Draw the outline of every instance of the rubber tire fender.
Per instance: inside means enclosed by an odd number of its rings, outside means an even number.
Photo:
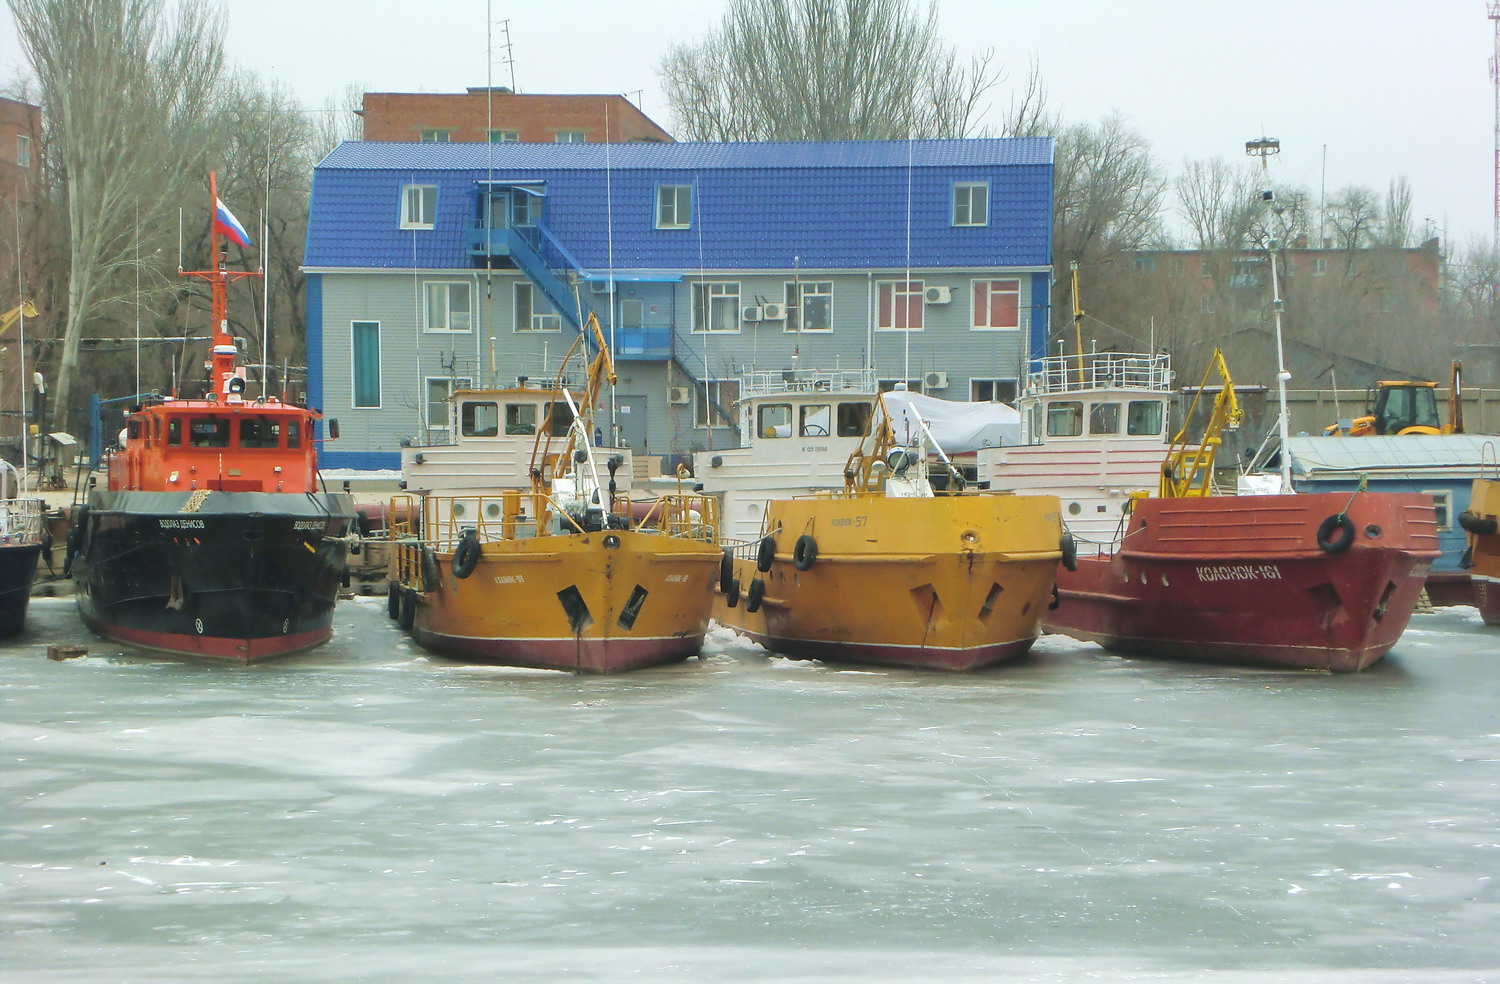
[[[1077,551],[1077,541],[1071,533],[1065,531],[1062,535],[1060,542],[1061,562],[1065,569],[1073,573],[1078,570]]]
[[[745,608],[747,613],[754,613],[759,610],[764,597],[765,587],[764,579],[755,576],[751,581],[747,592]]]
[[[401,591],[400,608],[397,621],[399,626],[403,631],[410,632],[414,625],[417,603],[417,595],[414,589],[407,588]]]
[[[794,546],[793,555],[794,567],[799,571],[807,571],[815,564],[818,553],[816,539],[810,534],[804,534],[799,537]]]
[[[1482,517],[1469,510],[1464,510],[1458,514],[1459,525],[1468,532],[1477,535],[1490,535],[1497,532],[1497,521],[1495,517],[1486,516]]]
[[[730,585],[734,578],[734,560],[732,551],[724,547],[719,572],[719,589],[721,593],[728,594],[730,590]]]
[[[774,538],[768,535],[762,538],[758,547],[756,562],[757,570],[763,573],[770,571],[775,559],[776,549]]]
[[[86,535],[89,516],[89,507],[86,503],[79,506],[75,514],[66,539],[65,560],[63,571],[64,576],[71,576],[73,563],[77,554],[81,552]]]
[[[395,620],[399,617],[401,605],[401,586],[393,580],[388,583],[388,615],[390,619]]]
[[[482,554],[482,548],[476,532],[472,530],[465,530],[461,536],[452,558],[451,565],[453,575],[459,579],[466,579],[473,573]]]
[[[731,578],[730,584],[728,589],[725,593],[727,606],[732,609],[737,607],[739,603],[741,594],[740,587],[740,582],[738,578]]]
[[[369,538],[372,528],[372,524],[367,512],[363,508],[356,511],[355,523],[354,527],[361,537]]]
[[[1316,534],[1317,544],[1324,552],[1331,555],[1340,553],[1348,549],[1354,539],[1355,533],[1354,524],[1345,513],[1331,514],[1321,522]],[[1339,533],[1334,536],[1335,529]]]
[[[424,544],[421,549],[421,572],[424,591],[436,591],[441,585],[441,572],[434,548],[430,545]]]

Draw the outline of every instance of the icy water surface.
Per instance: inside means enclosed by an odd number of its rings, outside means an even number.
[[[384,617],[384,599],[341,604],[335,642],[308,655],[246,668],[133,658],[85,633],[68,600],[35,601],[27,636],[0,646],[0,975],[6,982],[339,981],[1471,981],[1500,980],[1500,634],[1466,608],[1419,616],[1391,658],[1355,677],[1121,659],[1059,637],[1045,637],[1027,663],[973,676],[846,670],[779,659],[717,632],[709,656],[677,667],[605,679],[462,665],[424,657]],[[64,663],[45,659],[47,642],[84,642],[94,655]]]

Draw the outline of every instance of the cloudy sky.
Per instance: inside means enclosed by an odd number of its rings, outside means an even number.
[[[1011,75],[992,98],[997,119],[1033,60],[1039,64],[1052,104],[1072,120],[1093,120],[1117,111],[1144,135],[1165,167],[1176,172],[1185,158],[1244,160],[1244,141],[1266,134],[1282,140],[1282,154],[1271,164],[1280,180],[1332,192],[1353,183],[1384,190],[1392,177],[1405,174],[1413,185],[1415,220],[1457,246],[1494,229],[1495,92],[1488,69],[1496,34],[1481,0],[938,0],[942,31],[964,53],[992,47]],[[658,86],[656,67],[671,42],[693,42],[720,19],[725,0],[551,0],[547,3],[463,0],[227,0],[229,55],[237,62],[286,83],[306,105],[315,106],[353,84],[380,91],[457,91],[487,82],[486,24],[491,24],[493,82],[528,92],[616,92],[629,94],[654,120],[671,129],[670,111]],[[9,77],[21,60],[7,9],[0,25],[0,74]],[[513,64],[506,64],[505,21]]]

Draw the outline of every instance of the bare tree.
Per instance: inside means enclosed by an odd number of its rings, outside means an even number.
[[[1099,262],[1123,252],[1156,244],[1160,237],[1160,216],[1166,180],[1145,139],[1116,114],[1095,124],[1074,124],[1063,130],[1058,138],[1054,168],[1054,191],[1055,253],[1060,261]]]
[[[1380,230],[1379,241],[1382,246],[1404,247],[1410,245],[1413,239],[1412,222],[1412,190],[1407,176],[1403,174],[1392,179],[1388,187]]]
[[[1256,222],[1261,205],[1258,194],[1259,174],[1248,167],[1234,168],[1220,157],[1209,161],[1186,161],[1182,171],[1173,182],[1177,200],[1177,210],[1187,225],[1192,245],[1199,250],[1238,249],[1246,243]]]
[[[908,0],[732,0],[719,28],[696,45],[673,45],[659,68],[679,136],[692,140],[847,140],[969,136],[977,124],[981,99],[1000,79],[989,51],[964,62],[939,38],[936,5],[921,15]]]
[[[8,0],[25,50],[39,82],[50,131],[49,140],[62,175],[69,220],[68,303],[54,407],[67,413],[84,329],[99,308],[133,288],[133,279],[122,275],[138,266],[142,242],[166,238],[186,185],[202,181],[222,63],[222,18],[191,0],[168,7],[164,0]]]
[[[1334,246],[1348,251],[1370,245],[1373,241],[1380,222],[1379,202],[1376,193],[1367,188],[1350,186],[1339,191],[1328,203],[1326,220],[1334,234]]]

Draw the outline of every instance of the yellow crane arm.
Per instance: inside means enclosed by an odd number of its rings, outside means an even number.
[[[1201,384],[1187,413],[1182,428],[1173,439],[1162,467],[1159,495],[1164,498],[1197,496],[1202,497],[1212,494],[1212,472],[1217,451],[1222,442],[1222,432],[1226,429],[1238,429],[1244,413],[1239,406],[1232,379],[1221,351],[1216,347]],[[1209,379],[1216,371],[1224,386],[1215,398],[1213,409],[1200,443],[1193,445],[1188,442],[1187,430]]]

